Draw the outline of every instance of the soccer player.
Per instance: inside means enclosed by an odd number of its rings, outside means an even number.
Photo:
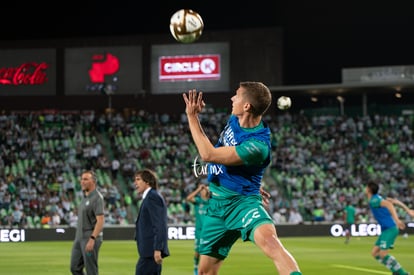
[[[198,275],[198,267],[200,254],[199,253],[200,233],[203,227],[203,220],[206,214],[210,195],[209,189],[207,185],[200,182],[198,186],[194,191],[187,195],[186,200],[194,205],[195,221],[195,232],[194,255],[194,275]]]
[[[373,181],[369,181],[366,186],[366,195],[368,199],[369,207],[374,217],[381,227],[381,234],[377,239],[371,253],[376,260],[392,271],[394,275],[404,275],[409,274],[399,263],[394,256],[389,254],[389,249],[393,247],[396,239],[399,233],[399,229],[404,229],[405,225],[399,218],[392,202],[384,198],[378,194],[379,189],[379,185]]]
[[[191,134],[202,160],[208,163],[208,176],[210,195],[208,212],[205,217],[203,229],[201,233],[199,275],[217,274],[223,262],[227,257],[234,243],[240,238],[244,241],[251,241],[262,250],[264,254],[272,260],[279,274],[284,275],[292,275],[301,274],[298,264],[279,239],[272,219],[264,207],[261,195],[261,183],[264,172],[271,162],[271,136],[270,129],[262,118],[272,102],[271,93],[267,86],[260,82],[240,82],[237,92],[231,97],[232,105],[232,111],[225,127],[222,132],[215,147],[206,135],[200,123],[199,114],[205,106],[202,93],[194,89],[183,94],[186,107],[186,113]]]
[[[348,244],[351,236],[351,226],[356,223],[355,222],[356,209],[355,208],[352,204],[350,199],[348,199],[347,204],[344,209],[344,213],[345,231],[345,239],[346,237],[345,243]]]

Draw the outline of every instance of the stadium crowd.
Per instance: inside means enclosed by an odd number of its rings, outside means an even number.
[[[105,114],[96,114],[92,111],[78,112],[48,110],[6,113],[0,114],[0,227],[44,228],[63,225],[75,226],[77,217],[77,207],[82,196],[79,183],[81,172],[86,169],[93,169],[97,172],[99,189],[105,197],[106,209],[105,218],[107,225],[125,225],[133,223],[140,199],[133,185],[134,172],[145,167],[155,170],[159,177],[160,189],[168,203],[170,224],[194,224],[193,206],[185,201],[185,196],[195,189],[202,177],[203,164],[198,161],[197,154],[188,131],[185,115],[152,114],[142,110]],[[342,212],[348,200],[357,208],[357,222],[373,221],[368,209],[364,194],[364,185],[369,178],[375,178],[381,185],[382,193],[392,197],[397,197],[411,207],[414,196],[414,160],[413,119],[409,116],[375,115],[363,117],[324,115],[307,116],[285,112],[280,115],[269,115],[265,117],[273,132],[273,163],[266,173],[264,187],[272,196],[268,210],[275,219],[275,223],[327,222],[342,221]],[[201,118],[209,137],[217,138],[226,120],[227,112],[215,112],[207,107]],[[406,219],[412,219],[401,209],[400,214]]]

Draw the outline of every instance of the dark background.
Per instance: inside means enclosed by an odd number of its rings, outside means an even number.
[[[159,1],[89,1],[80,3],[59,1],[54,4],[43,4],[36,2],[21,4],[8,3],[14,7],[3,8],[1,39],[6,40],[107,36],[159,33],[169,35],[169,18],[177,9],[190,8],[200,13],[205,23],[204,33],[215,30],[253,28],[268,26],[279,26],[283,28],[284,38],[283,85],[296,85],[330,83],[337,83],[341,81],[341,68],[347,68],[377,66],[408,65],[414,64],[414,21],[412,1],[254,1],[245,3],[216,1],[194,1],[167,1],[163,3]]]

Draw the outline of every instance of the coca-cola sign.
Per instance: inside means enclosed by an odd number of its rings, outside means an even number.
[[[56,95],[57,93],[56,80],[56,49],[5,49],[0,51],[0,96],[37,96]]]
[[[38,63],[34,62],[30,62],[28,63],[24,63],[16,67],[12,67],[0,68],[0,84],[5,85],[41,85],[46,83],[48,79],[46,69],[50,66],[46,62],[42,62]]]

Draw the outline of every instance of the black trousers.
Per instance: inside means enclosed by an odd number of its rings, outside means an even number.
[[[156,263],[153,257],[149,257],[151,258],[139,258],[136,265],[135,275],[161,275],[162,265]]]

